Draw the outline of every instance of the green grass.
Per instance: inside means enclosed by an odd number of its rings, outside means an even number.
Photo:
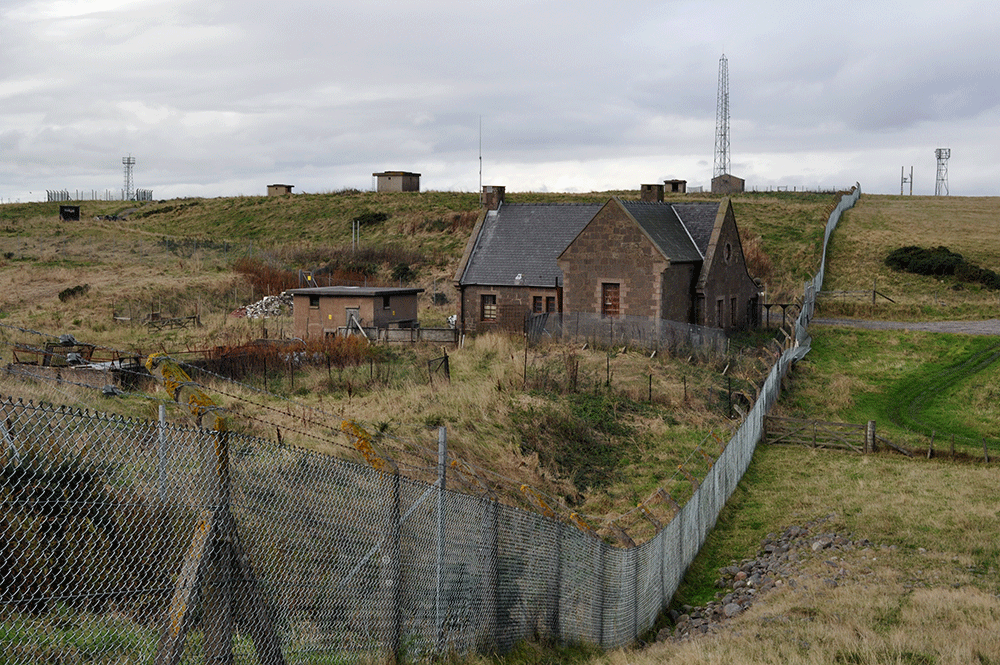
[[[1000,348],[992,337],[899,331],[880,331],[814,326],[812,330],[812,351],[796,367],[780,405],[781,413],[796,417],[841,422],[863,423],[874,419],[881,435],[905,446],[926,449],[934,433],[938,452],[950,446],[951,435],[956,436],[956,450],[981,457],[983,437],[990,439],[990,450],[1000,452],[1000,444],[996,439],[1000,418],[993,407],[997,394],[996,381],[1000,376]]]

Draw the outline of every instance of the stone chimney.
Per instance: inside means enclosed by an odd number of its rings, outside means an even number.
[[[505,195],[505,186],[495,186],[483,185],[482,202],[484,207],[488,210],[497,210],[504,201]]]
[[[640,186],[641,194],[641,200],[645,202],[663,202],[664,198],[664,185],[660,184],[643,184]]]

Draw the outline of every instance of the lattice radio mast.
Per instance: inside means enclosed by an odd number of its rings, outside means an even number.
[[[728,61],[723,53],[719,63],[718,93],[717,108],[717,121],[715,147],[715,158],[713,174],[713,178],[721,175],[728,174],[731,169],[729,151],[730,146],[729,123],[729,96],[728,73]]]
[[[937,172],[935,188],[935,196],[949,195],[948,180],[948,161],[950,157],[950,148],[940,148],[935,151],[937,162]]]
[[[134,200],[133,167],[135,164],[135,158],[130,155],[121,159],[124,166],[124,189],[123,194],[124,200],[130,201]]]

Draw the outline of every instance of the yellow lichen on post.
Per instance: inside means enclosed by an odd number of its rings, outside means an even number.
[[[554,519],[558,519],[556,514],[545,502],[537,490],[525,484],[520,486],[520,490],[541,513],[547,517]]]
[[[581,531],[595,537],[598,537],[596,532],[591,525],[584,520],[577,512],[571,512],[569,516],[570,521]]]
[[[354,447],[363,455],[367,463],[378,471],[385,471],[387,465],[385,460],[375,452],[372,442],[373,438],[371,434],[352,420],[343,420],[340,427],[341,431],[352,438]]]
[[[149,356],[145,364],[147,369],[163,386],[177,403],[187,405],[199,426],[204,428],[222,432],[228,429],[226,418],[218,412],[225,410],[217,405],[190,377],[177,363],[164,354],[156,353]]]

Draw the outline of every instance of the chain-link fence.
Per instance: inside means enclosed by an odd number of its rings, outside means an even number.
[[[601,346],[632,345],[653,349],[668,349],[674,352],[685,350],[724,354],[727,350],[728,339],[724,330],[652,317],[625,316],[613,317],[603,317],[598,313],[574,312],[558,315],[539,315],[529,318],[526,328],[533,339],[547,337],[566,340],[584,340]]]
[[[671,598],[748,465],[788,367],[808,349],[805,328],[814,308],[809,297],[822,283],[822,268],[809,289],[795,335],[800,344],[782,354],[772,369],[752,410],[702,479],[692,497],[653,538],[636,547],[616,548],[569,524],[478,497],[448,491],[444,464],[434,485],[267,440],[10,400],[0,402],[0,537],[0,664],[181,662],[302,663],[421,659],[445,652],[504,652],[521,639],[550,637],[616,647],[630,643],[650,627]],[[858,199],[859,188],[832,214],[827,239],[841,211]]]

